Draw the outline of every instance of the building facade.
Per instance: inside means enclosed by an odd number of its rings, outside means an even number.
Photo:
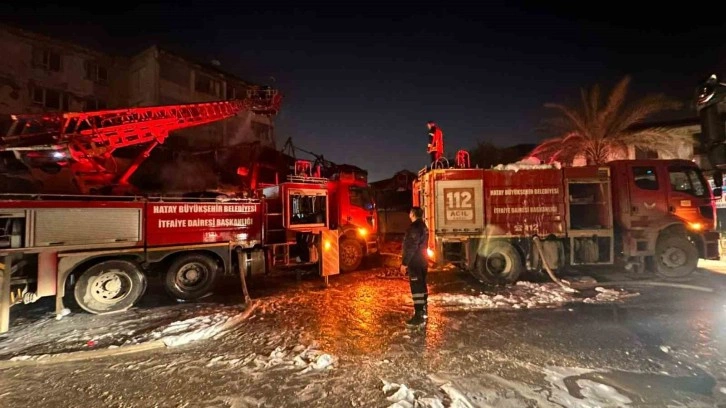
[[[184,58],[155,45],[130,58],[128,66],[128,106],[145,106],[179,104],[244,98],[251,84],[220,70],[215,65],[198,63]],[[233,118],[199,127],[182,130],[175,134],[176,143],[182,143],[191,147],[233,146],[239,144],[258,142],[265,147],[274,147],[273,122],[270,117],[249,112],[242,112]]]
[[[656,127],[669,129],[670,131],[682,133],[690,135],[693,139],[695,143],[684,143],[676,147],[673,152],[649,150],[643,150],[630,146],[626,157],[611,157],[610,160],[625,159],[681,159],[692,160],[700,165],[701,153],[696,142],[701,137],[701,128],[700,121],[697,117],[671,121],[646,123],[637,126],[640,128],[651,128]],[[572,164],[574,166],[582,166],[586,165],[586,161],[584,157],[576,157]]]
[[[65,111],[78,111],[102,109],[121,106],[126,102],[125,93],[125,70],[123,58],[115,57],[69,43],[16,28],[3,26],[0,30],[0,107],[0,114],[21,113],[37,113],[56,110]]]
[[[27,113],[39,113],[49,111],[87,111],[127,107],[190,103],[244,98],[251,84],[221,70],[218,66],[198,63],[153,46],[131,57],[109,55],[67,42],[9,26],[0,26],[0,90],[0,114]],[[267,147],[274,147],[273,122],[270,117],[249,112],[242,112],[233,118],[176,132],[170,136],[168,143],[193,148],[208,148],[256,142]]]

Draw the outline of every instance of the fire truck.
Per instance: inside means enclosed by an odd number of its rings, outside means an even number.
[[[331,208],[331,228],[336,229],[339,235],[340,271],[347,272],[358,269],[366,256],[372,255],[378,252],[378,218],[372,191],[368,183],[368,172],[358,167],[347,164],[337,164],[325,159],[322,155],[316,154],[293,145],[289,138],[282,150],[295,157],[296,149],[315,157],[313,165],[318,174],[328,179],[327,186],[330,198]]]
[[[210,293],[218,275],[233,273],[238,265],[241,272],[264,273],[277,266],[296,265],[317,265],[324,277],[338,272],[337,235],[330,232],[327,180],[313,175],[308,166],[301,166],[283,182],[263,188],[261,197],[253,191],[203,198],[192,195],[142,196],[128,180],[155,146],[163,142],[171,131],[225,119],[243,110],[265,115],[277,114],[281,100],[276,90],[252,88],[246,99],[207,103],[122,109],[80,113],[54,113],[31,115],[13,115],[10,129],[0,140],[0,149],[11,153],[30,169],[65,174],[80,194],[71,195],[31,194],[7,194],[0,198],[0,256],[3,260],[0,290],[0,332],[8,330],[9,309],[13,304],[33,302],[42,297],[56,296],[56,313],[63,313],[65,291],[71,290],[76,303],[87,312],[99,314],[126,310],[135,304],[145,292],[148,274],[161,273],[165,288],[174,298],[193,301]],[[137,148],[137,155],[126,167],[118,166],[113,154],[120,148]]]
[[[279,162],[281,158],[267,156],[253,161],[251,169],[244,167],[237,170],[246,179],[246,183],[254,188],[277,185],[279,179],[298,173],[302,169],[307,169],[307,180],[318,179],[325,180],[329,199],[330,225],[331,229],[337,231],[339,243],[339,268],[343,273],[358,269],[365,257],[378,253],[378,241],[377,237],[378,219],[372,192],[368,183],[366,171],[356,166],[330,162],[323,157],[293,145],[292,140],[288,139],[279,153],[282,157],[282,161],[291,160],[291,165],[276,166],[274,162]],[[303,152],[315,157],[314,161],[297,159],[297,151]]]
[[[378,218],[373,195],[367,180],[367,172],[355,166],[330,164],[327,168],[325,175],[330,179],[327,186],[331,201],[331,228],[337,230],[340,238],[339,243],[340,270],[344,273],[358,269],[366,256],[372,255],[378,252]]]
[[[428,255],[435,264],[453,263],[469,271],[480,281],[497,284],[514,283],[523,272],[550,268],[553,272],[566,267],[618,265],[641,270],[649,267],[660,276],[672,279],[685,279],[695,270],[699,258],[719,259],[718,234],[714,232],[715,212],[712,192],[698,166],[687,160],[619,160],[600,166],[570,167],[536,164],[517,164],[487,169],[469,168],[468,153],[460,151],[454,166],[421,171],[414,183],[413,203],[423,208],[429,230]]]

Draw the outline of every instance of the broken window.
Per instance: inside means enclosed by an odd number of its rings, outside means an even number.
[[[635,159],[637,160],[654,159],[658,159],[658,152],[653,150],[647,149],[643,149],[636,147],[635,150]]]
[[[261,123],[256,121],[252,121],[251,124],[252,131],[255,137],[255,139],[264,143],[270,143],[273,141],[272,132],[272,128],[269,124]]]
[[[247,97],[247,88],[243,85],[236,85],[232,86],[229,86],[227,96],[228,99],[243,99]]]
[[[221,83],[218,81],[208,76],[201,73],[196,73],[195,82],[195,91],[205,93],[216,96],[220,96],[221,87]]]
[[[107,108],[107,103],[100,99],[90,98],[83,101],[83,111],[91,111],[102,110]]]
[[[85,61],[84,65],[85,71],[85,78],[92,81],[102,83],[106,83],[108,80],[108,71],[106,67],[100,65],[95,62],[91,61]]]
[[[60,72],[62,67],[62,59],[61,54],[56,52],[45,49],[37,48],[33,50],[33,64],[35,67],[44,69],[50,71],[56,72]]]
[[[159,62],[160,72],[159,74],[162,79],[172,82],[182,87],[188,88],[190,84],[190,80],[191,70],[187,67],[181,64],[166,58],[161,58]]]
[[[39,87],[33,87],[31,90],[31,97],[33,104],[38,105],[51,110],[58,110],[65,111],[69,110],[70,104],[70,95],[61,91]]]

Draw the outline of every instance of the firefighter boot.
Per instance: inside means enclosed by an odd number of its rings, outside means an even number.
[[[423,305],[416,304],[414,305],[415,311],[414,316],[406,322],[406,325],[411,327],[415,327],[423,325],[425,322],[425,320],[423,312],[424,308]]]

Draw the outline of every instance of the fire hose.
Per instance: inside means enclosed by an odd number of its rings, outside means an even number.
[[[700,286],[674,283],[664,282],[640,281],[625,281],[603,282],[599,282],[592,284],[587,284],[577,285],[577,289],[569,285],[564,283],[556,277],[546,261],[540,238],[534,235],[533,239],[535,246],[542,261],[542,263],[549,276],[555,283],[568,290],[580,290],[591,289],[596,287],[617,286],[626,286],[630,285],[635,286],[644,286],[665,287],[694,290],[709,293],[713,293],[718,292],[714,289]]]
[[[559,280],[549,266],[543,250],[540,238],[537,236],[533,236],[533,241],[543,265],[547,273],[552,281],[556,283],[563,288],[569,291],[575,291],[577,290]]]

